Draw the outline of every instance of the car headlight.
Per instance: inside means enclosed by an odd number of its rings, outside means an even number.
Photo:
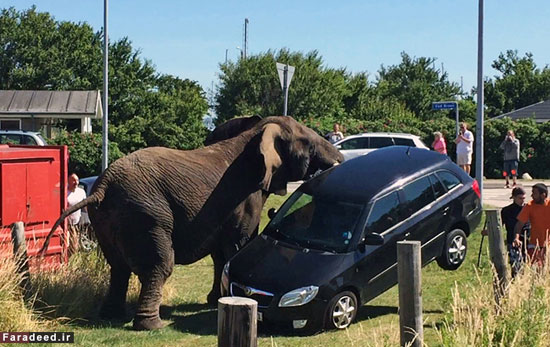
[[[315,286],[307,286],[309,287],[304,287],[293,290],[289,292],[282,296],[279,303],[279,307],[289,307],[300,306],[308,303],[315,298],[318,292],[319,287]]]
[[[224,266],[222,273],[221,280],[221,287],[222,292],[227,293],[229,289],[229,272],[230,262],[228,261]]]

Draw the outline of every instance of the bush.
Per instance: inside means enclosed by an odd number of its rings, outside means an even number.
[[[98,134],[62,131],[61,133],[49,142],[53,144],[62,145],[67,145],[69,153],[69,172],[75,173],[81,177],[97,175],[102,172],[101,158],[102,160],[102,135]],[[119,149],[117,143],[109,141],[109,162],[110,164],[124,155]]]

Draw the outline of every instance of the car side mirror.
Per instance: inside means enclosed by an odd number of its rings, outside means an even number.
[[[269,219],[273,219],[276,214],[277,210],[274,208],[270,208],[267,213],[267,214],[269,218]]]
[[[380,234],[373,232],[366,235],[363,240],[363,244],[368,245],[382,245],[384,242],[384,237]]]
[[[343,146],[339,145],[334,146],[338,149],[342,149],[342,147]]]

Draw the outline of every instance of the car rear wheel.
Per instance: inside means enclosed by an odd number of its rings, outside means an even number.
[[[466,256],[467,248],[467,239],[466,235],[464,231],[460,229],[455,229],[447,233],[444,249],[442,254],[436,259],[439,266],[446,270],[456,270],[463,262]]]
[[[350,291],[343,291],[335,296],[329,303],[327,308],[326,325],[327,329],[344,329],[350,326],[356,316],[358,308],[358,303],[356,295]]]

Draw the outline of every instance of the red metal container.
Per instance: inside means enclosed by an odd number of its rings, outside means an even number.
[[[64,234],[67,229],[64,223],[57,229],[50,242],[49,248],[44,259],[40,260],[36,256],[46,236],[66,205],[67,187],[67,174],[68,152],[66,146],[26,146],[0,145],[0,256],[11,256],[13,252],[12,247],[11,227],[14,222],[22,221],[25,226],[25,235],[31,271],[39,267],[50,266],[67,261],[67,239]]]

